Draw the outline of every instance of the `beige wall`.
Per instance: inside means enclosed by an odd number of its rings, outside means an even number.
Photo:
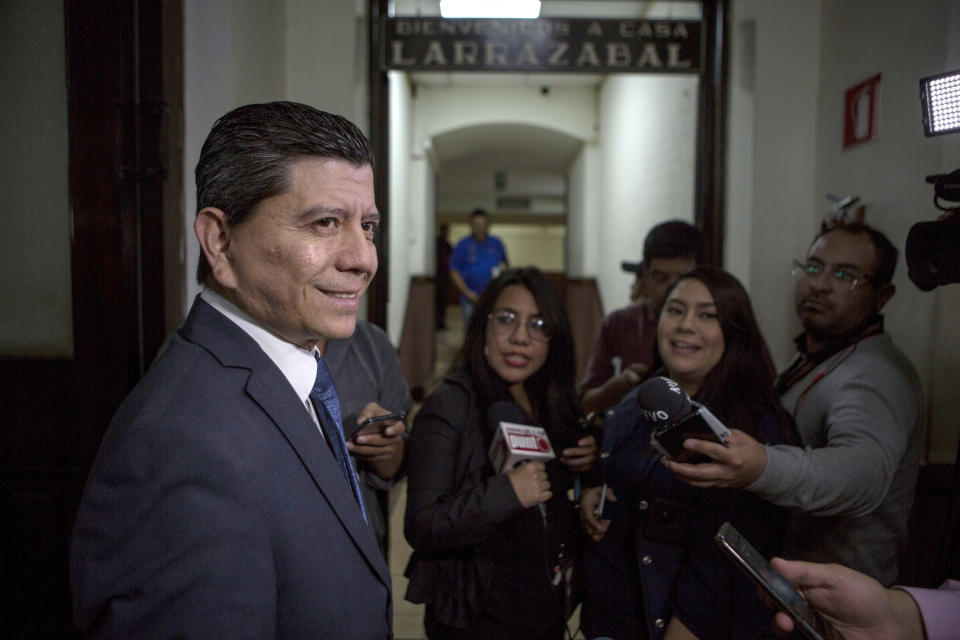
[[[598,260],[596,271],[603,307],[607,312],[629,304],[629,289],[634,277],[620,268],[621,261],[641,259],[644,238],[653,225],[671,219],[693,221],[697,101],[699,78],[691,75],[619,74],[609,76],[604,83],[599,98],[599,197],[589,214],[589,223],[598,226]]]
[[[43,0],[30,3],[0,2],[0,87],[4,97],[0,102],[0,138],[4,146],[0,159],[0,298],[0,355],[66,357],[73,355],[70,222],[68,191],[67,108],[63,2]]]
[[[412,130],[412,95],[406,74],[398,72],[389,72],[390,116],[389,147],[390,153],[389,182],[391,186],[389,194],[380,194],[380,202],[389,197],[389,254],[392,258],[389,271],[387,331],[394,343],[399,344],[404,322],[413,257],[411,253],[417,250],[424,252],[434,245],[430,241],[434,232],[424,233],[412,220],[410,204],[413,192],[419,194],[430,181],[432,174],[423,155],[410,153]]]
[[[784,367],[793,353],[791,339],[800,329],[793,307],[793,286],[790,274],[790,259],[804,254],[816,227],[815,212],[821,210],[824,200],[815,192],[815,176],[819,79],[820,1],[793,2],[789,0],[758,2],[756,32],[753,167],[749,289],[760,325],[779,369]]]
[[[731,6],[729,25],[731,35],[730,46],[727,125],[725,152],[726,170],[723,263],[725,269],[737,277],[749,291],[751,286],[751,247],[753,212],[752,205],[754,169],[754,101],[756,70],[756,0],[734,0]]]

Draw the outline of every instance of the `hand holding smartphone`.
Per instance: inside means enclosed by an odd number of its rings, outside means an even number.
[[[376,434],[378,435],[383,433],[387,427],[386,423],[397,420],[403,420],[405,417],[405,412],[395,412],[371,417],[366,419],[361,422],[359,428],[349,439],[355,441],[358,436],[363,436]]]
[[[695,453],[683,447],[683,443],[687,438],[705,440],[724,445],[730,436],[729,430],[704,407],[700,406],[696,410],[679,420],[655,429],[651,435],[651,445],[659,451],[673,460],[679,462],[694,463],[709,462],[710,458],[704,455]]]
[[[774,600],[780,608],[794,619],[796,626],[808,640],[822,640],[838,637],[832,628],[793,586],[782,577],[767,561],[729,522],[724,522],[715,537],[716,542],[726,554],[746,572],[756,584]]]

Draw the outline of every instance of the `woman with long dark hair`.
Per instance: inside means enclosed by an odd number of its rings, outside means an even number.
[[[569,324],[554,288],[539,270],[531,267],[506,271],[486,287],[470,320],[463,345],[443,383],[427,399],[416,418],[408,444],[408,491],[404,531],[414,550],[406,574],[410,581],[406,599],[426,605],[425,628],[429,638],[536,638],[559,640],[565,631],[564,580],[577,546],[578,526],[575,510],[567,495],[576,472],[590,469],[597,453],[595,441],[578,426],[572,337]],[[525,424],[543,427],[559,459],[547,463],[531,462],[497,475],[488,454],[497,423],[490,406],[506,402]]]
[[[757,638],[769,635],[772,613],[762,604],[749,580],[719,549],[713,539],[722,522],[729,521],[767,557],[779,551],[788,513],[742,489],[699,489],[682,482],[660,463],[662,456],[649,444],[653,425],[642,417],[635,390],[607,415],[601,449],[600,482],[609,483],[602,521],[593,513],[599,487],[586,491],[580,515],[593,542],[586,547],[583,560],[584,590],[583,625],[588,637],[607,636],[621,640],[637,638]],[[680,276],[668,291],[658,322],[655,374],[673,379],[691,398],[707,407],[725,425],[745,431],[761,442],[798,443],[795,427],[780,406],[774,390],[775,367],[758,328],[747,293],[732,275],[711,267],[699,267]]]

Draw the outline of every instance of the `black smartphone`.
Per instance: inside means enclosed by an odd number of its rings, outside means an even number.
[[[367,418],[361,422],[357,431],[349,437],[352,440],[361,435],[380,434],[387,428],[385,422],[397,420],[403,420],[405,417],[405,412],[396,412],[392,413]]]
[[[725,522],[720,528],[715,537],[716,542],[730,558],[736,562],[751,578],[757,585],[773,598],[780,608],[793,618],[797,627],[805,637],[811,640],[822,640],[837,637],[830,626],[793,586],[775,570],[770,565],[767,561],[729,522]]]
[[[725,443],[730,436],[730,432],[707,408],[700,405],[695,405],[695,410],[680,420],[666,425],[655,430],[651,435],[651,444],[662,453],[677,462],[696,463],[710,461],[709,457],[683,448],[683,441],[689,438],[707,440],[721,444]]]

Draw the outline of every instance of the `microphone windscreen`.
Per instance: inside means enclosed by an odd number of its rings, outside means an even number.
[[[511,402],[501,400],[490,405],[487,412],[488,424],[492,429],[496,429],[501,422],[508,422],[518,424],[526,424],[526,416],[518,406]]]
[[[662,376],[649,378],[638,387],[636,399],[646,420],[653,423],[671,423],[687,415],[693,408],[689,397],[675,381]]]

